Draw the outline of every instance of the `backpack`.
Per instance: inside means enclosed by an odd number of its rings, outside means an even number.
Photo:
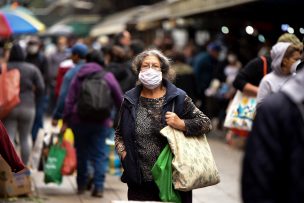
[[[99,71],[101,72],[94,73],[90,75],[85,77],[81,84],[79,96],[77,104],[77,111],[80,118],[87,121],[100,122],[110,117],[113,105],[113,100],[112,96],[111,91],[107,83],[104,79],[104,75],[106,74],[106,71]]]
[[[20,102],[20,73],[18,69],[7,70],[7,66],[4,62],[2,65],[2,70],[0,76],[0,119],[4,119]]]

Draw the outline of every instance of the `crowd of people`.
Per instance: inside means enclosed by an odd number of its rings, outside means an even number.
[[[115,130],[115,146],[124,170],[121,180],[128,184],[128,200],[150,200],[159,201],[158,189],[153,181],[150,170],[166,143],[166,139],[160,135],[160,129],[166,125],[183,131],[188,135],[196,135],[209,132],[213,128],[222,129],[226,111],[237,90],[257,98],[257,111],[252,130],[249,134],[245,152],[242,179],[242,193],[244,202],[299,202],[304,199],[301,193],[304,188],[300,181],[304,147],[302,143],[303,132],[303,71],[300,73],[303,44],[294,34],[283,34],[268,54],[255,58],[243,66],[236,54],[231,50],[226,51],[226,56],[223,60],[220,55],[225,51],[223,42],[215,41],[208,42],[204,49],[198,50],[190,43],[182,50],[175,50],[173,41],[149,45],[138,39],[132,39],[131,33],[126,30],[110,38],[92,43],[82,39],[71,41],[63,36],[57,38],[56,45],[46,44],[38,36],[31,36],[23,44],[17,40],[1,47],[2,53],[1,63],[7,63],[8,70],[18,69],[20,73],[20,103],[2,120],[0,141],[4,144],[0,152],[15,172],[26,169],[33,143],[37,137],[38,130],[44,126],[46,116],[51,117],[52,126],[57,126],[59,120],[63,120],[61,133],[70,127],[74,134],[77,157],[77,194],[84,194],[91,177],[93,181],[92,197],[103,197],[107,161],[107,153],[105,149],[105,139]],[[103,98],[95,97],[100,100],[90,101],[84,91],[91,93],[107,86],[111,98],[107,113],[99,104]],[[182,202],[192,203],[192,192],[181,193]],[[21,161],[17,156],[13,145],[20,145]],[[106,116],[100,117],[94,108],[98,109]],[[177,111],[170,112],[174,103]],[[279,187],[293,184],[293,188]],[[236,132],[228,130],[228,136]],[[91,102],[90,110],[86,101]],[[80,112],[83,107],[86,112]],[[99,81],[105,81],[105,85]]]

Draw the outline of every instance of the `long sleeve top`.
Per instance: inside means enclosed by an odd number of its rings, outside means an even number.
[[[233,86],[238,90],[243,91],[244,87],[247,83],[251,84],[255,86],[259,86],[260,82],[264,76],[263,69],[263,62],[260,57],[257,57],[247,63],[239,72],[236,77],[233,83]],[[271,72],[271,61],[270,57],[267,57],[267,73]]]

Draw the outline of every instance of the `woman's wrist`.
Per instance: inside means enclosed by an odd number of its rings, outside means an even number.
[[[185,121],[182,119],[181,118],[178,126],[179,130],[184,131],[186,130]]]

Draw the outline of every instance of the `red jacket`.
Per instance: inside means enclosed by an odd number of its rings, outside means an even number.
[[[24,164],[18,156],[14,148],[13,144],[12,144],[5,128],[1,121],[0,122],[0,154],[8,164],[11,168],[13,172],[17,172],[25,168]]]
[[[60,94],[60,90],[61,86],[64,76],[68,70],[74,66],[73,62],[71,61],[73,60],[66,60],[62,62],[59,66],[56,80],[55,93],[56,98],[58,98],[59,94]]]

